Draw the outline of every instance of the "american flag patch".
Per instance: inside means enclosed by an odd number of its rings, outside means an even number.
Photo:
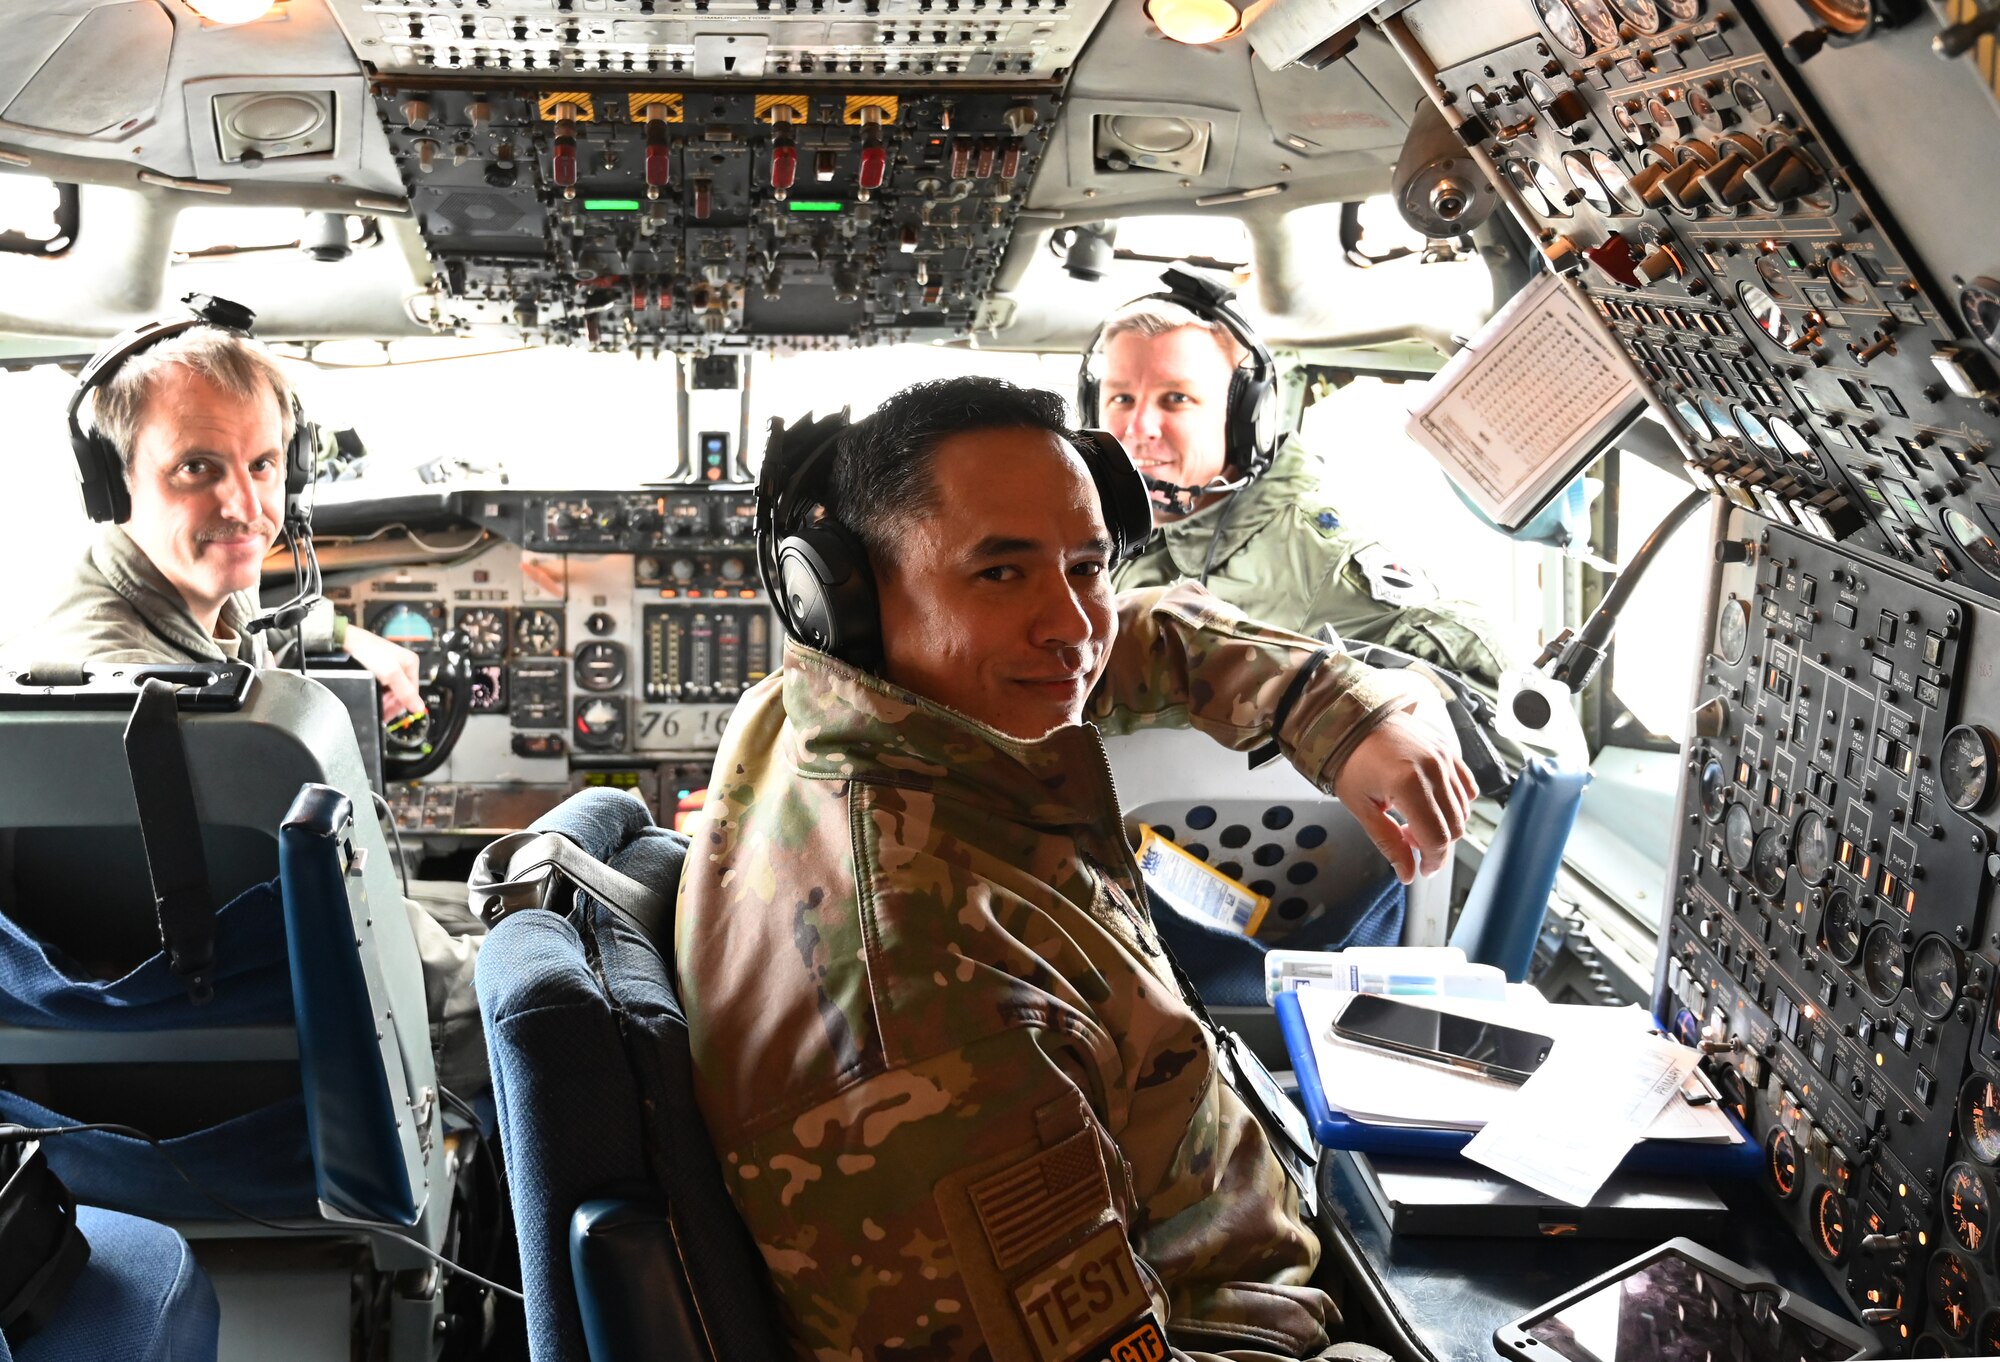
[[[1095,1131],[1086,1128],[1024,1162],[973,1185],[968,1194],[1000,1268],[1004,1273],[1042,1255],[1097,1223],[1111,1208],[1108,1184]]]

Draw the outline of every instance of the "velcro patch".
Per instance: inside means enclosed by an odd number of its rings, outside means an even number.
[[[1395,561],[1387,549],[1380,545],[1370,544],[1355,552],[1355,561],[1368,580],[1372,596],[1379,602],[1398,609],[1427,604],[1438,599],[1439,591],[1421,570]]]
[[[1158,1323],[1149,1313],[1130,1327],[1121,1331],[1100,1348],[1094,1350],[1087,1362],[1165,1362],[1170,1354],[1166,1338]]]
[[[969,1187],[969,1197],[1000,1269],[1009,1274],[1091,1227],[1111,1210],[1110,1192],[1095,1130],[1084,1129],[1026,1160]]]
[[[1014,1297],[1035,1355],[1042,1362],[1072,1362],[1087,1355],[1104,1356],[1108,1340],[1121,1342],[1137,1332],[1142,1314],[1150,1324],[1150,1303],[1123,1227],[1114,1220],[1073,1249],[1013,1284]],[[1134,1339],[1129,1362],[1146,1362],[1138,1350],[1144,1341]]]

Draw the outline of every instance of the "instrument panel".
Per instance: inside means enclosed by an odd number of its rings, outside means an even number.
[[[776,666],[783,635],[763,591],[754,558],[754,495],[738,486],[652,491],[459,493],[445,515],[488,531],[480,547],[448,562],[328,573],[326,594],[347,618],[415,650],[426,667],[436,663],[438,638],[450,627],[465,633],[473,666],[471,711],[463,734],[440,772],[391,793],[399,825],[411,832],[478,835],[524,825],[580,785],[610,783],[636,789],[669,824],[682,800],[707,783],[707,764],[739,696]]]

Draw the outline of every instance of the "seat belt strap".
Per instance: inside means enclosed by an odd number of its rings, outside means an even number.
[[[213,1000],[215,916],[201,836],[201,827],[179,722],[176,688],[155,676],[143,681],[123,738],[163,949],[173,971],[197,1006]]]
[[[664,959],[670,955],[671,942],[664,939],[672,909],[666,897],[590,855],[562,832],[514,833],[496,842],[482,853],[469,891],[472,907],[491,924],[523,908],[543,908],[564,913],[555,896],[565,880],[601,903],[661,952]],[[480,871],[504,866],[505,880],[481,883]]]

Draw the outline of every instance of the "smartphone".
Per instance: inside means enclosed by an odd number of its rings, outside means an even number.
[[[1487,1075],[1514,1083],[1523,1083],[1547,1058],[1554,1041],[1548,1036],[1417,1006],[1376,995],[1355,994],[1331,1025],[1334,1033],[1344,1039]]]

